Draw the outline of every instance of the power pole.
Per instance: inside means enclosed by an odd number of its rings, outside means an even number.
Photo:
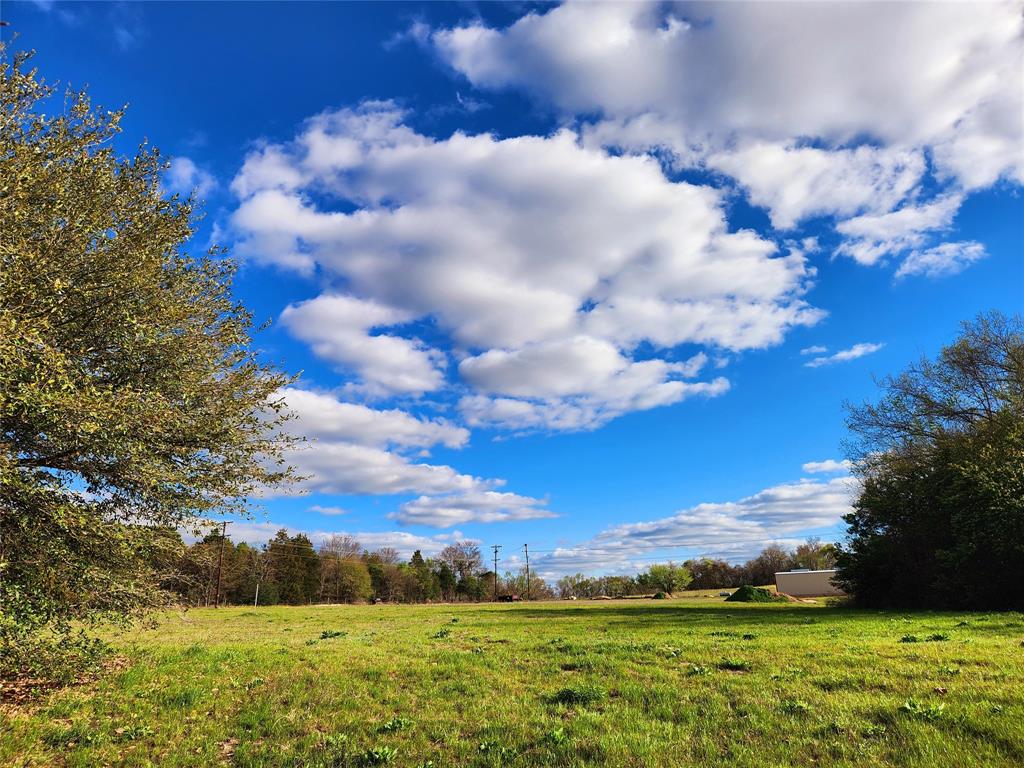
[[[528,544],[523,545],[525,555],[526,565],[526,600],[528,601],[530,598],[530,574],[529,563]]]
[[[494,555],[493,588],[493,598],[496,602],[498,598],[498,572],[497,568],[498,558],[498,551],[501,547],[501,545],[492,545],[493,555]]]
[[[225,541],[226,539],[226,528],[228,524],[228,521],[223,521],[222,538],[220,544],[217,572],[217,576],[215,598],[215,608],[219,608],[219,604],[221,589],[221,585],[222,567]]]

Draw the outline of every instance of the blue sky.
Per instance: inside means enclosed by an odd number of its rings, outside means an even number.
[[[258,318],[275,321],[257,340],[266,357],[303,376],[286,396],[299,416],[295,428],[317,440],[293,462],[311,477],[296,494],[264,498],[258,517],[235,527],[239,536],[262,542],[279,526],[311,533],[352,532],[367,545],[433,552],[456,537],[504,545],[505,568],[528,542],[542,572],[631,570],[653,560],[711,554],[742,560],[770,541],[791,542],[813,534],[835,540],[854,487],[842,465],[843,403],[873,397],[873,377],[893,373],[954,338],[960,322],[990,308],[1019,313],[1024,298],[1021,4],[497,4],[6,3],[1,12],[47,79],[88,90],[104,107],[130,105],[119,147],[127,153],[145,137],[171,160],[167,192],[199,189],[206,216],[193,245],[226,244],[244,264],[236,291]]]

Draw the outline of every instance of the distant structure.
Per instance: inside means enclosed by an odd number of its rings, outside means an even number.
[[[820,570],[801,569],[784,572],[777,572],[775,576],[777,591],[795,597],[844,596],[845,592],[833,584],[833,579],[837,573],[836,569]]]

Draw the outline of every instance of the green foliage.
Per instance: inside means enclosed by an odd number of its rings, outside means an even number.
[[[652,565],[645,574],[640,574],[637,581],[646,587],[670,594],[684,589],[693,580],[686,567],[670,562],[669,563]]]
[[[770,603],[787,602],[785,598],[778,595],[765,588],[743,585],[726,598],[726,602]]]
[[[964,324],[961,337],[932,360],[922,360],[901,375],[882,381],[884,394],[879,402],[850,409],[849,426],[859,440],[856,447],[862,490],[846,520],[849,525],[849,543],[838,555],[839,583],[864,606],[1007,608],[1024,606],[1024,321],[993,313]]]
[[[185,251],[194,227],[194,201],[163,196],[159,181],[166,164],[156,150],[143,146],[132,158],[119,158],[111,147],[124,113],[94,109],[85,93],[69,93],[65,110],[52,117],[39,109],[54,92],[27,67],[29,56],[0,50],[0,675],[41,674],[63,653],[69,663],[76,656],[73,626],[128,617],[165,600],[158,565],[172,559],[166,550],[181,545],[165,532],[214,512],[243,512],[254,490],[287,481],[292,476],[281,460],[289,440],[279,429],[286,417],[278,391],[289,379],[259,362],[250,347],[251,317],[230,295],[235,265],[216,251],[198,258]]]

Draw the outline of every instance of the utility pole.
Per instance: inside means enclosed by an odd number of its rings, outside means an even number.
[[[496,602],[498,598],[498,572],[497,568],[498,558],[498,551],[501,547],[501,545],[492,545],[493,555],[494,555],[493,588],[493,598]]]
[[[215,608],[219,608],[219,604],[221,589],[221,585],[222,567],[225,541],[226,539],[226,528],[228,524],[228,521],[223,521],[222,538],[220,544],[217,572],[217,576],[215,598]]]
[[[526,565],[526,600],[528,601],[530,598],[530,574],[529,563],[528,544],[523,545],[525,555]]]

